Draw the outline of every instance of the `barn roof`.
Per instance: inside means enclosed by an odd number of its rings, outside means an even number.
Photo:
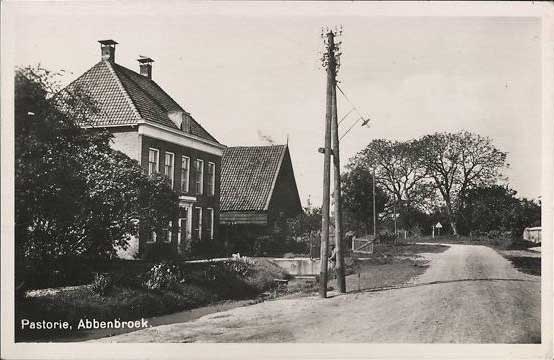
[[[288,151],[287,145],[272,145],[270,146],[250,146],[228,147],[223,151],[221,181],[221,211],[267,211],[283,159]]]
[[[191,128],[191,134],[206,140],[218,143],[219,142],[197,122],[154,81],[129,69],[110,61],[103,60],[96,64],[68,86],[69,91],[78,89],[87,93],[97,105],[99,112],[90,116],[90,126],[107,126],[132,125],[143,119],[147,121],[167,126],[171,128],[178,129],[177,125],[169,118],[168,112],[180,111],[190,118]]]

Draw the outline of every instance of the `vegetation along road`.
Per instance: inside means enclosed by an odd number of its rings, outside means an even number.
[[[319,342],[338,341],[342,342],[431,343],[540,343],[540,277],[523,273],[516,270],[511,263],[488,246],[452,244],[448,250],[438,253],[425,253],[425,257],[431,260],[429,269],[402,288],[385,290],[352,292],[342,296],[335,292],[330,293],[331,298],[323,299],[315,297],[275,300],[205,316],[194,321],[155,327],[99,340],[106,342]]]

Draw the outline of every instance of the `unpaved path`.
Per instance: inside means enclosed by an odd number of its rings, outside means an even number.
[[[275,300],[206,316],[195,321],[155,327],[100,340],[106,342],[309,342],[444,343],[529,343],[540,342],[540,277],[520,273],[512,267],[511,263],[488,247],[473,245],[450,245],[449,249],[442,253],[422,254],[431,260],[431,267],[405,288],[377,291],[365,291],[343,295],[331,293],[332,298],[322,299],[315,297]]]

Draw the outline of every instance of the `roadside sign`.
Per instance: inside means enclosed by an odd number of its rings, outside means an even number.
[[[442,226],[440,222],[439,222],[434,226],[439,229],[443,227]]]

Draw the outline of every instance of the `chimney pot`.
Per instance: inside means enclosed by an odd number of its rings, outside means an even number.
[[[102,40],[98,41],[101,45],[101,59],[106,61],[115,62],[115,47],[118,43],[113,40],[110,39],[106,40]]]
[[[139,64],[140,74],[148,78],[148,79],[152,79],[152,64],[154,61],[153,59],[140,55],[139,54],[139,59],[136,60],[140,63]]]

